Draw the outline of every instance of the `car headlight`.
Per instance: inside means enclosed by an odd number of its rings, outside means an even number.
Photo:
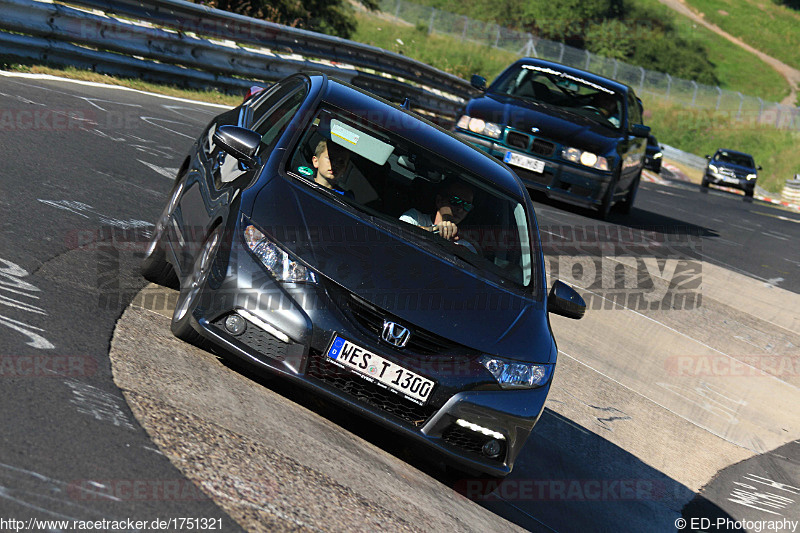
[[[752,173],[750,175],[749,173],[746,177],[747,180],[755,180],[757,177],[757,175]]]
[[[483,135],[494,138],[500,138],[503,128],[499,125],[495,123],[485,121],[479,118],[462,115],[457,123],[457,127],[468,130],[474,133]]]
[[[525,363],[505,360],[497,357],[487,355],[482,357],[480,361],[483,366],[494,376],[501,388],[508,389],[528,389],[540,387],[547,384],[552,374],[553,368],[553,364],[541,364]]]
[[[244,231],[244,239],[250,250],[274,277],[283,282],[302,282],[317,283],[316,276],[312,271],[292,258],[269,239],[253,225],[248,225]]]
[[[657,159],[662,158],[663,155],[662,152],[658,152],[653,155],[653,159]]]
[[[561,158],[574,163],[579,163],[585,166],[601,170],[609,170],[608,160],[604,157],[598,156],[595,154],[587,151],[583,151],[576,148],[567,147],[562,150]]]
[[[718,168],[714,165],[709,164],[708,168],[711,173],[717,174],[718,172]]]

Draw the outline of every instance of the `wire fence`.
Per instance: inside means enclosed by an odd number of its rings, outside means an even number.
[[[667,74],[601,56],[557,42],[539,38],[533,35],[427,6],[423,6],[404,0],[382,0],[379,5],[381,10],[418,27],[426,27],[429,33],[446,34],[459,39],[501,49],[522,56],[535,57],[560,63],[611,78],[631,86],[644,101],[664,100],[694,109],[712,111],[726,115],[730,120],[748,124],[770,125],[778,129],[800,131],[800,108],[765,101],[759,97],[746,96],[741,93],[674,77]]]

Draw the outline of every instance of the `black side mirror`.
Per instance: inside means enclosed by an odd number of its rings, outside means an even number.
[[[473,87],[481,91],[486,91],[486,80],[484,77],[474,74],[471,78],[470,82]]]
[[[758,167],[757,165],[757,170],[760,170],[758,171],[762,170],[762,166],[760,164]]]
[[[240,162],[248,169],[252,169],[260,165],[260,159],[255,155],[261,143],[261,135],[251,130],[237,126],[227,125],[222,125],[214,132],[213,137],[214,143],[225,152],[235,158]]]
[[[707,154],[706,153],[705,158],[710,160],[711,158],[711,156]]]
[[[650,135],[651,127],[640,124],[632,124],[630,130],[631,134],[636,137],[646,138]]]
[[[585,301],[573,288],[557,279],[553,284],[548,297],[547,310],[550,312],[573,319],[579,319],[583,317],[585,313],[586,307]]]

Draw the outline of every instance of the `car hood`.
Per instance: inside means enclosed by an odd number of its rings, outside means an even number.
[[[722,168],[731,170],[737,175],[757,174],[757,170],[751,167],[743,166],[728,162],[716,161],[710,161],[709,165],[710,164],[722,169]]]
[[[485,280],[451,262],[439,247],[420,245],[404,230],[362,219],[334,200],[323,199],[314,191],[278,178],[270,182],[259,194],[254,204],[251,220],[286,249],[333,283],[399,318],[405,325],[422,329],[485,353],[535,362],[555,362],[556,350],[543,303]]]
[[[478,117],[487,121],[509,126],[518,130],[565,145],[601,154],[613,153],[620,137],[619,131],[602,125],[587,118],[566,112],[556,107],[520,99],[505,95],[487,94],[469,102],[465,113],[470,116]],[[532,128],[538,128],[538,132],[533,132]]]

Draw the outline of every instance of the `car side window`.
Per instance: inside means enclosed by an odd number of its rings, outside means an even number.
[[[633,93],[629,93],[627,99],[628,114],[629,120],[629,125],[636,124],[643,124],[643,119],[640,106],[639,105],[636,98]]]
[[[258,123],[262,120],[264,115],[290,94],[305,85],[304,79],[299,78],[295,78],[282,83],[278,86],[273,86],[251,106],[250,114],[244,126],[254,130],[254,125]]]
[[[263,159],[272,149],[287,125],[291,120],[298,108],[302,105],[308,92],[308,87],[301,79],[274,94],[268,102],[264,102],[259,108],[258,112],[253,114],[254,120],[250,128],[262,136],[261,147],[258,151]]]

